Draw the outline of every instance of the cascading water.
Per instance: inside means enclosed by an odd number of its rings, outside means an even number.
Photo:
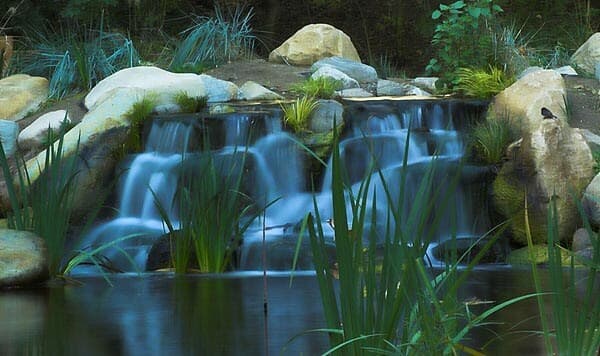
[[[313,210],[313,198],[317,201],[321,217],[326,220],[332,216],[331,185],[331,163],[326,170],[321,190],[314,194],[307,191],[302,157],[306,154],[295,139],[281,129],[280,114],[269,112],[219,116],[203,122],[201,131],[211,137],[211,148],[217,157],[232,158],[242,152],[246,155],[242,187],[245,192],[263,206],[274,201],[244,236],[240,254],[240,269],[262,269],[263,238],[267,242],[269,258],[267,269],[290,269],[298,232],[294,229],[307,213]],[[449,101],[402,101],[349,103],[345,110],[345,129],[340,146],[340,154],[347,170],[349,183],[357,188],[373,160],[388,183],[398,181],[407,147],[407,192],[404,206],[409,205],[417,187],[435,156],[443,174],[435,176],[437,187],[450,187],[448,177],[466,168],[459,163],[464,151],[463,135],[455,128],[465,120],[465,110],[480,116],[483,107],[477,105],[466,109]],[[157,198],[163,206],[171,206],[178,180],[179,168],[184,160],[193,160],[199,117],[177,118],[161,118],[155,119],[147,139],[145,152],[131,158],[122,180],[118,217],[98,227],[84,239],[83,247],[101,244],[132,233],[141,233],[139,237],[122,242],[122,248],[135,258],[138,269],[144,270],[148,250],[165,230],[155,203]],[[481,178],[471,178],[456,186],[451,198],[454,207],[441,220],[441,226],[435,233],[437,240],[443,240],[453,231],[458,235],[474,236],[485,232],[488,227],[487,214],[481,203],[474,204],[483,184],[471,184]],[[106,256],[121,269],[130,270],[127,260],[116,248]],[[383,192],[378,174],[373,181],[373,189]],[[378,214],[385,215],[385,203],[378,202]],[[177,221],[176,211],[169,211],[171,221]],[[309,261],[299,268],[310,268]],[[325,233],[333,238],[331,230]]]

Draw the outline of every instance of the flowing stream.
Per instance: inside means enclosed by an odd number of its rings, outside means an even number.
[[[322,182],[316,182],[317,192],[311,193],[305,171],[307,153],[295,137],[282,130],[281,114],[277,109],[201,117],[197,115],[160,117],[154,119],[145,142],[145,151],[126,159],[119,187],[118,216],[101,224],[84,237],[81,248],[101,245],[132,234],[138,234],[119,243],[122,250],[114,248],[106,250],[104,254],[116,268],[126,271],[144,270],[149,249],[166,230],[156,205],[157,200],[164,207],[172,207],[182,163],[192,161],[200,150],[202,138],[208,133],[211,148],[216,157],[234,157],[242,151],[246,154],[242,187],[244,192],[262,205],[274,202],[245,234],[241,249],[240,270],[262,270],[261,250],[264,238],[269,247],[268,270],[289,270],[297,238],[296,228],[305,215],[313,210],[313,198],[317,202],[320,215],[324,221],[332,217],[331,184],[331,161],[325,170]],[[485,199],[485,171],[460,164],[465,151],[465,123],[476,118],[485,109],[485,105],[443,101],[390,101],[346,102],[345,127],[340,144],[340,155],[346,169],[348,182],[355,192],[372,165],[381,172],[373,175],[370,196],[384,197],[381,175],[394,196],[406,161],[406,189],[404,202],[393,201],[409,209],[420,184],[433,161],[437,164],[433,185],[449,196],[450,208],[439,217],[440,227],[434,233],[435,241],[443,241],[453,233],[459,236],[478,236],[489,228]],[[376,213],[378,221],[385,221],[388,201],[378,198]],[[170,220],[177,222],[177,210],[168,208]],[[310,261],[300,261],[299,268],[311,269]],[[327,234],[333,241],[333,231],[325,224]],[[123,250],[135,261],[135,269]],[[456,178],[459,184],[451,184]]]

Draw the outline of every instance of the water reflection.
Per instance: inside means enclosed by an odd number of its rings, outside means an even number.
[[[86,276],[81,278],[82,286],[65,286],[34,290],[3,291],[0,295],[0,349],[3,355],[255,355],[278,354],[287,345],[286,355],[313,355],[323,353],[328,347],[327,337],[321,333],[302,336],[287,344],[292,337],[308,330],[324,327],[324,323],[317,284],[314,276],[305,274],[294,277],[293,284],[289,288],[289,274],[272,275],[267,279],[268,307],[267,326],[263,312],[264,288],[261,274],[235,273],[216,278],[209,276],[176,276],[161,274],[139,276],[125,275],[111,277],[114,286],[110,288],[102,278]],[[543,353],[543,340],[530,331],[540,330],[536,300],[532,298],[500,312],[492,319],[498,322],[479,329],[469,335],[467,344],[479,347],[485,346],[485,353],[492,355],[517,354],[537,355]],[[489,300],[498,303],[533,291],[529,270],[501,269],[490,270],[480,269],[472,273],[460,296],[461,300]],[[490,305],[473,305],[471,312],[480,313]]]

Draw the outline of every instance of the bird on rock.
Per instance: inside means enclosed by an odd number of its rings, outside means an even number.
[[[543,117],[543,119],[558,119],[558,117],[553,114],[550,110],[544,107],[542,107],[541,110],[541,114]]]

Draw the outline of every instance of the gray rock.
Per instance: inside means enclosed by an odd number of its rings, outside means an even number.
[[[427,91],[428,91],[432,92],[436,90],[436,82],[440,79],[437,77],[417,77],[413,79],[412,83],[416,86]]]
[[[311,71],[315,72],[320,68],[328,65],[346,74],[360,83],[373,83],[377,81],[377,71],[372,67],[358,62],[335,56],[335,57],[324,58],[314,63],[311,67]]]
[[[538,66],[532,66],[523,70],[521,73],[517,75],[517,79],[520,79],[526,76],[531,73],[544,70],[544,69]]]
[[[600,60],[600,32],[596,32],[588,38],[586,42],[578,48],[571,58],[571,62],[578,70],[581,74],[589,76],[594,76],[596,67]]]
[[[331,131],[333,127],[334,117],[338,124],[342,122],[343,108],[342,104],[334,100],[319,100],[319,103],[317,107],[313,112],[311,116],[310,130],[316,133],[322,133]]]
[[[360,86],[358,82],[344,73],[333,67],[327,66],[321,67],[310,76],[314,79],[324,77],[336,80],[342,83],[342,89],[358,88]]]
[[[375,96],[371,93],[361,88],[354,88],[350,89],[347,89],[334,92],[336,96],[343,98],[350,98],[354,97],[359,98],[371,97]]]
[[[597,174],[592,180],[586,188],[583,196],[582,201],[583,207],[588,219],[593,226],[600,226],[600,174]]]
[[[71,121],[65,110],[59,110],[55,111],[49,112],[41,116],[23,130],[21,132],[18,136],[18,140],[20,147],[26,149],[40,146],[47,136],[49,128],[57,132],[60,128],[64,121],[69,122]]]
[[[401,96],[405,95],[405,86],[404,84],[393,81],[381,79],[377,81],[377,96]]]
[[[571,250],[574,252],[578,252],[584,250],[593,246],[592,241],[587,229],[580,228],[575,231],[573,238],[572,246]],[[595,234],[593,238],[598,238]]]
[[[47,251],[45,241],[41,238],[30,232],[6,229],[0,229],[0,287],[17,286],[21,286],[42,281],[48,278]]]
[[[591,131],[587,129],[579,129],[579,130],[592,150],[592,151],[599,150],[600,150],[600,136],[597,135]]]
[[[562,75],[577,76],[578,74],[573,67],[572,67],[568,65],[567,66],[563,66],[559,68],[554,69],[556,72]]]
[[[596,65],[595,70],[595,75],[596,79],[600,80],[600,63],[599,61]]]
[[[247,100],[251,101],[258,100],[276,100],[283,99],[283,97],[276,93],[253,81],[247,81],[239,88],[239,92],[238,99],[243,100]]]
[[[12,156],[16,150],[17,139],[19,131],[19,127],[17,123],[13,121],[4,120],[0,120],[0,141],[7,157]]]

